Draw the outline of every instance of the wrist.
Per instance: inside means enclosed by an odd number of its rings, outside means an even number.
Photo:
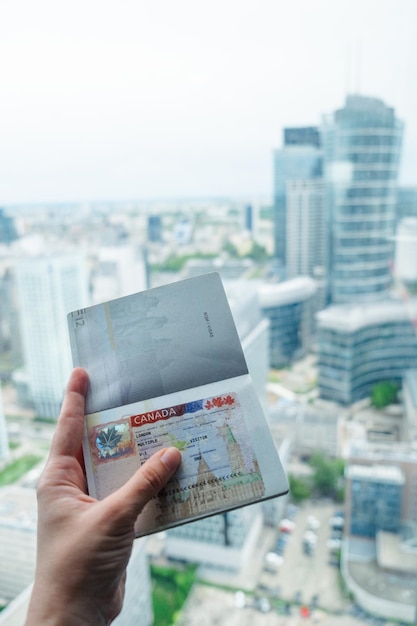
[[[48,592],[46,585],[37,585],[35,581],[30,600],[25,626],[108,626],[111,622],[100,615],[95,611],[92,615],[83,602],[78,599],[70,600],[63,596],[65,595],[51,588]],[[91,604],[89,608],[91,612]]]

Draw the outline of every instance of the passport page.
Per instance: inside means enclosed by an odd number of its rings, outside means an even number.
[[[212,273],[159,287],[70,313],[68,317],[70,340],[74,366],[84,367],[89,372],[90,386],[86,401],[86,412],[90,413],[241,375],[248,372],[243,352],[230,309],[219,274]]]

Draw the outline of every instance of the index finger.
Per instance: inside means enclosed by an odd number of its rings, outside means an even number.
[[[80,450],[83,435],[85,399],[88,387],[88,376],[86,371],[81,368],[75,368],[71,374],[65,392],[60,414],[58,418],[56,430],[51,445],[51,455],[60,455],[77,456]]]

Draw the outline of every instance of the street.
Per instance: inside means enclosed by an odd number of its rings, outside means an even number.
[[[309,503],[299,508],[295,518],[295,526],[293,531],[288,537],[288,541],[283,553],[284,561],[276,575],[269,575],[269,581],[263,573],[262,583],[268,584],[272,583],[272,587],[276,586],[280,587],[280,598],[292,602],[297,598],[297,602],[309,604],[314,596],[316,596],[318,606],[328,611],[337,612],[346,610],[350,603],[341,594],[338,567],[330,564],[330,555],[327,545],[330,535],[329,518],[341,507],[331,503],[325,502],[318,504]],[[317,542],[313,554],[309,555],[303,553],[303,536],[308,527],[307,520],[310,516],[318,520],[320,527],[314,532],[317,536]]]
[[[271,567],[264,561],[265,567],[253,567],[252,572],[258,570],[258,583],[253,592],[243,591],[245,585],[240,586],[240,591],[229,591],[202,584],[195,584],[175,626],[193,626],[197,623],[202,626],[307,626],[318,623],[324,626],[334,626],[337,620],[338,626],[359,626],[365,623],[348,613],[351,602],[341,593],[339,568],[331,563],[331,557],[327,543],[331,535],[329,519],[341,506],[325,500],[316,503],[308,502],[299,507],[294,519],[295,525],[291,533],[286,533],[286,545],[282,551],[283,561],[278,567]],[[315,550],[310,556],[303,552],[303,535],[313,521],[316,528],[314,532],[317,537]],[[277,598],[281,600],[279,612],[275,607],[274,602]],[[239,576],[235,580],[237,590],[242,580]],[[225,579],[220,574],[218,583],[225,583]],[[302,606],[309,608],[302,616]],[[212,574],[210,584],[215,584],[215,578]],[[228,585],[233,584],[229,578]]]

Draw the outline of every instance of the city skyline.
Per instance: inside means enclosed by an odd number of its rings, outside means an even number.
[[[2,98],[0,117],[2,140],[0,152],[0,204],[191,197],[272,196],[272,151],[280,146],[283,127],[320,125],[321,117],[342,107],[347,94],[357,92],[382,99],[405,122],[404,147],[400,173],[400,185],[417,185],[417,122],[413,113],[417,106],[417,90],[412,80],[417,48],[412,32],[417,6],[410,0],[399,3],[372,0],[334,3],[326,0],[313,4],[301,0],[285,7],[270,0],[221,3],[217,0],[208,7],[182,0],[173,5],[166,1],[144,7],[129,0],[122,6],[111,0],[105,4],[73,2],[70,9],[41,0],[36,6],[24,0],[0,8],[0,55],[8,61],[0,67]]]
[[[90,205],[61,211],[50,208],[30,208],[13,219],[3,214],[3,258],[0,286],[5,294],[12,294],[14,271],[22,262],[18,249],[42,253],[40,258],[30,258],[24,299],[20,288],[15,293],[27,324],[46,318],[47,331],[31,326],[35,352],[39,352],[39,374],[44,357],[51,361],[47,338],[61,348],[65,342],[47,315],[58,308],[56,317],[64,321],[66,316],[57,305],[73,291],[73,270],[60,272],[55,290],[42,254],[53,243],[75,263],[75,255],[88,252],[90,294],[103,294],[102,288],[127,290],[131,285],[120,285],[119,269],[130,266],[132,280],[136,275],[130,260],[142,245],[148,245],[150,285],[216,270],[234,283],[228,293],[240,337],[249,369],[266,403],[272,433],[293,484],[291,493],[296,501],[297,485],[305,485],[303,505],[298,511],[284,499],[272,500],[255,516],[253,511],[234,512],[230,518],[205,520],[196,528],[189,524],[180,528],[182,537],[168,535],[149,540],[151,565],[156,566],[168,557],[175,573],[178,560],[199,563],[198,579],[231,588],[226,599],[211,604],[230,621],[235,591],[246,597],[262,590],[263,603],[245,607],[245,615],[279,612],[286,606],[291,614],[298,612],[300,600],[313,612],[318,605],[323,624],[333,624],[336,609],[348,625],[350,615],[363,615],[362,624],[372,615],[411,622],[415,613],[415,576],[402,575],[415,570],[416,554],[405,561],[402,550],[415,545],[417,514],[415,428],[417,411],[416,382],[415,357],[416,346],[411,302],[370,303],[367,316],[362,304],[352,316],[346,305],[325,309],[317,319],[315,350],[310,352],[315,285],[312,277],[298,277],[279,283],[269,283],[271,266],[268,257],[248,264],[249,258],[230,258],[221,265],[222,252],[246,249],[267,233],[272,244],[273,226],[268,211],[257,211],[251,238],[244,228],[248,204],[223,203],[209,207],[175,206],[161,217],[157,240],[151,243],[148,216],[127,205],[99,211]],[[29,417],[20,416],[28,397],[21,372],[15,370],[12,316],[14,308],[9,306],[0,319],[0,340],[3,346],[4,403],[12,457],[24,461],[28,450],[46,452],[46,442],[52,434],[52,425],[33,418],[40,411],[30,410]],[[144,621],[152,599],[158,598],[140,559],[129,578],[141,590],[141,599],[133,588],[134,610],[128,596],[120,625],[133,622],[139,606]],[[373,391],[395,372],[398,388],[404,380],[402,397],[381,409],[373,401]],[[313,461],[317,457],[339,471],[332,485],[318,490]],[[274,369],[268,337],[278,344],[284,338],[288,365]],[[0,623],[7,625],[28,599],[25,591],[0,612]],[[196,216],[189,239],[180,241],[177,227],[188,213]],[[163,264],[171,253],[189,261],[168,277]],[[326,396],[321,371],[324,362],[328,378],[337,392],[350,391],[352,397]],[[352,482],[352,497],[343,495],[343,467],[361,478]],[[376,498],[375,507],[362,508],[363,498],[356,498],[358,485]],[[196,591],[201,585],[195,584],[178,618],[186,621]],[[373,524],[383,512],[395,515],[395,524]],[[288,546],[286,541],[287,515],[295,526]],[[399,216],[415,210],[413,199],[403,204]],[[39,474],[28,474],[23,483],[33,489]],[[340,576],[344,581],[355,602],[340,593]],[[200,623],[203,612],[199,604],[189,623]],[[397,480],[386,486],[384,480],[395,465]],[[371,378],[371,385],[358,403],[356,392],[365,388]],[[364,540],[371,562],[362,563]],[[319,333],[333,349],[324,353]],[[358,523],[363,521],[372,526],[367,535]],[[292,195],[300,195],[298,185],[288,185]],[[306,551],[305,535],[315,540]],[[212,247],[208,258],[203,254],[208,241]],[[20,517],[12,519],[13,529],[19,528]],[[18,537],[8,554],[19,549]],[[389,571],[379,565],[382,557]],[[385,507],[385,497],[389,497],[389,511]],[[312,181],[307,181],[309,195]],[[25,234],[35,234],[25,241]]]

